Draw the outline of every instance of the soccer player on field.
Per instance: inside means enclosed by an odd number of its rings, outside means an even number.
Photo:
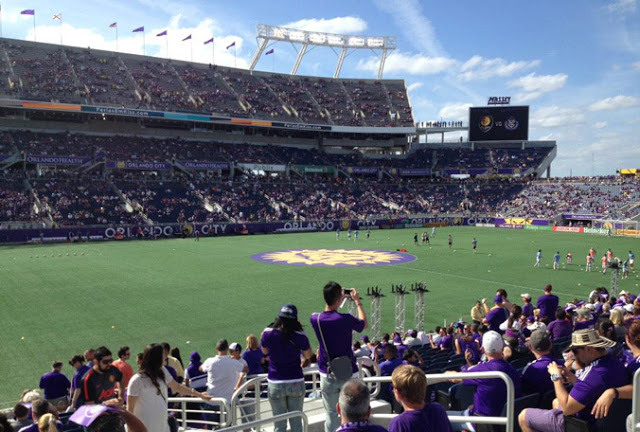
[[[452,236],[450,233],[448,236],[448,244],[450,250],[452,247]]]
[[[366,238],[369,239],[370,237],[371,232],[369,228],[368,228],[366,232]]]
[[[603,255],[601,259],[602,273],[605,274],[607,269],[608,260],[606,255]]]
[[[351,240],[351,230],[349,227],[347,231],[347,236],[348,240]]]
[[[359,232],[357,229],[354,232],[354,241],[357,241],[358,240]]]
[[[472,243],[472,247],[474,255],[475,254],[477,253],[477,240],[474,236]]]
[[[432,227],[431,236],[435,238],[436,236],[436,227],[434,227],[436,226]]]
[[[630,249],[629,251],[629,256],[628,254],[629,260],[629,264],[630,270],[634,270],[634,267],[635,255]]]
[[[622,264],[622,279],[628,279],[629,271],[629,260],[625,260]]]
[[[536,261],[534,265],[534,267],[540,267],[541,258],[542,254],[541,249],[536,253]]]
[[[340,238],[340,228],[337,228],[336,233],[336,239],[339,240]]]
[[[590,255],[595,259],[596,254],[596,250],[593,248],[591,248],[589,252]]]
[[[593,264],[594,260],[593,256],[590,253],[586,258],[586,270],[584,270],[589,272],[592,271]]]
[[[571,252],[569,252],[568,254],[567,252],[566,259],[566,263],[569,264],[567,265],[572,264],[572,258],[573,256]]]
[[[613,253],[610,248],[609,250],[608,248],[606,256],[608,264],[609,263],[611,263],[613,259]]]
[[[418,234],[416,233],[414,233],[414,244],[416,245],[420,244],[418,242]]]
[[[560,261],[560,257],[561,257],[559,252],[558,250],[554,256],[553,267],[554,270],[558,270],[559,269]]]

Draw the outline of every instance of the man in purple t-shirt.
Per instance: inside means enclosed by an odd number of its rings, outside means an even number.
[[[501,334],[503,333],[498,326],[508,319],[508,313],[503,304],[503,298],[500,294],[496,294],[494,298],[494,307],[490,309],[486,317],[484,318],[483,323],[488,326],[489,330],[495,331]],[[482,302],[485,302],[484,298]]]
[[[566,351],[572,351],[578,363],[583,366],[582,373],[577,377],[569,371],[553,362],[548,365],[548,372],[553,382],[559,409],[545,410],[528,408],[522,411],[518,417],[519,423],[523,432],[543,431],[548,432],[564,432],[564,417],[573,415],[592,424],[596,421],[591,413],[595,403],[602,393],[609,388],[624,386],[628,380],[627,375],[622,362],[612,356],[607,354],[606,349],[615,346],[615,342],[599,336],[595,330],[591,329],[576,330],[572,335],[572,343]],[[565,379],[574,385],[569,393],[563,384]]]
[[[499,378],[492,378],[490,379],[466,379],[462,381],[465,385],[471,385],[476,386],[476,391],[474,395],[474,401],[472,409],[461,412],[448,412],[449,415],[464,415],[499,416],[507,400],[507,387],[503,380]],[[467,370],[467,372],[505,372],[511,379],[514,386],[514,397],[517,398],[521,396],[521,380],[517,370],[503,359],[503,354],[504,342],[501,335],[494,331],[487,331],[483,336],[483,340],[482,347],[489,362],[476,365],[476,366]],[[455,431],[461,431],[465,429],[470,429],[468,424],[457,424],[453,426]],[[458,383],[461,380],[453,380]]]
[[[324,408],[326,412],[325,427],[325,432],[334,432],[340,425],[340,421],[336,407],[338,402],[340,390],[346,381],[336,378],[333,373],[328,373],[328,365],[330,360],[343,356],[351,357],[352,371],[355,375],[358,370],[351,346],[352,338],[352,331],[361,332],[367,328],[367,321],[362,302],[356,289],[344,290],[337,282],[328,282],[323,289],[323,295],[326,303],[324,311],[320,314],[316,313],[311,315],[310,321],[319,342],[318,368],[321,376],[321,388]],[[356,305],[358,314],[357,318],[349,314],[338,313],[342,301],[350,297]]]
[[[65,410],[69,404],[69,391],[71,384],[67,377],[61,373],[63,363],[60,361],[54,361],[52,365],[52,370],[41,377],[39,385],[40,388],[44,389],[45,399],[51,403],[57,410]]]
[[[537,301],[537,306],[540,310],[540,319],[546,317],[550,322],[554,318],[559,302],[559,298],[551,293],[552,289],[552,284],[546,284],[544,288],[544,295],[539,297]]]
[[[85,359],[83,355],[77,354],[68,362],[75,370],[71,383],[71,407],[73,411],[81,406],[82,402],[79,402],[79,398],[82,392],[82,381],[84,376],[90,369],[90,367],[84,363]]]
[[[551,339],[554,340],[563,339],[571,336],[573,330],[573,326],[571,322],[567,318],[566,312],[562,309],[560,309],[555,313],[556,320],[552,321],[547,327],[547,331],[551,334]]]
[[[548,332],[538,329],[531,333],[529,341],[529,347],[536,359],[526,365],[522,373],[522,389],[524,394],[529,394],[538,393],[541,395],[554,389],[553,383],[549,376],[548,370],[548,365],[556,359],[551,355],[552,345],[551,338]]]

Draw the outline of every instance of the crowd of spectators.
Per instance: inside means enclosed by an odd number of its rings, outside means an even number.
[[[503,288],[475,303],[468,320],[455,320],[430,332],[412,330],[384,333],[379,340],[353,334],[367,332],[367,317],[357,290],[345,290],[334,281],[324,286],[325,310],[309,319],[315,338],[310,338],[302,331],[297,306],[286,303],[259,339],[248,334],[246,350],[238,343],[220,339],[216,345],[216,355],[203,361],[200,352],[191,352],[189,364],[183,363],[179,350],[166,343],[148,345],[138,357],[137,366],[128,363],[132,353],[129,346],[120,347],[117,363],[106,346],[74,355],[69,362],[75,371],[71,380],[65,376],[61,362],[55,360],[51,370],[43,374],[39,387],[45,392],[29,391],[14,408],[14,422],[0,419],[9,428],[30,427],[29,406],[34,410],[33,420],[37,421],[46,411],[53,414],[52,422],[64,409],[77,410],[85,403],[95,403],[126,408],[147,424],[154,421],[146,405],[137,404],[149,397],[141,380],[148,379],[151,369],[161,370],[160,385],[150,389],[165,393],[158,416],[165,422],[168,396],[179,394],[205,399],[222,398],[230,402],[234,388],[238,388],[246,377],[267,372],[269,386],[268,397],[274,415],[303,409],[305,395],[315,394],[315,390],[304,386],[304,373],[300,366],[317,364],[322,375],[320,384],[326,412],[325,430],[335,430],[345,419],[343,393],[358,383],[349,378],[360,366],[368,374],[392,377],[393,387],[382,382],[378,398],[389,403],[389,410],[398,416],[391,421],[389,431],[436,431],[469,430],[474,416],[502,416],[507,397],[507,385],[500,379],[454,379],[427,387],[424,375],[437,373],[504,372],[513,383],[517,420],[523,431],[563,432],[566,418],[576,417],[593,427],[597,419],[609,416],[609,426],[623,430],[627,415],[631,414],[632,379],[640,363],[640,300],[624,290],[616,297],[603,287],[595,288],[585,297],[561,305],[550,284],[544,285],[543,294],[535,298],[524,292],[516,302]],[[349,296],[358,308],[357,316],[340,313],[339,306]],[[415,424],[416,406],[431,413],[426,423]],[[450,425],[446,415],[470,416],[468,423]],[[191,418],[218,421],[220,417],[194,412]],[[279,392],[287,390],[291,406],[279,404]],[[98,389],[100,375],[112,376],[109,386]],[[343,366],[329,361],[340,355],[348,359]],[[286,430],[286,423],[276,423],[276,430]],[[365,408],[359,421],[368,423]],[[291,422],[292,430],[299,430],[300,423]],[[149,364],[151,355],[157,355],[156,363]],[[287,339],[296,338],[294,343],[281,343]]]
[[[589,180],[577,180],[537,181],[530,184],[511,200],[506,200],[499,204],[498,209],[506,213],[516,212],[520,216],[524,217],[549,218],[554,217],[561,213],[580,214],[596,214],[608,219],[626,219],[637,215],[638,209],[624,210],[620,207],[640,201],[640,190],[637,179],[625,181],[615,178],[596,178]]]
[[[2,83],[5,92],[20,98],[32,100],[90,104],[171,111],[213,113],[262,119],[354,126],[371,126],[384,127],[413,125],[412,111],[408,102],[407,91],[403,82],[374,80],[342,80],[263,73],[253,74],[246,70],[210,65],[193,64],[104,51],[11,41],[0,45],[11,64],[2,68],[4,73]],[[9,82],[15,83],[10,89]]]

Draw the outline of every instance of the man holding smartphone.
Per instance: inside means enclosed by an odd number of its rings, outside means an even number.
[[[328,282],[323,289],[323,294],[326,304],[323,313],[312,313],[310,321],[320,344],[319,349],[318,364],[321,377],[321,388],[324,406],[326,413],[325,432],[334,432],[340,425],[340,421],[336,407],[342,386],[349,380],[340,380],[332,373],[328,372],[329,362],[335,358],[345,356],[351,358],[352,375],[357,376],[358,370],[351,346],[352,340],[352,331],[361,332],[367,328],[367,319],[360,296],[355,288],[343,290],[340,284],[333,282]],[[357,318],[347,313],[339,313],[338,308],[346,298],[351,298],[356,304],[358,314]]]

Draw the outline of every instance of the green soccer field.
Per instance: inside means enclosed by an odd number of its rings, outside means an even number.
[[[0,247],[2,299],[0,304],[2,353],[0,357],[0,407],[10,406],[25,388],[37,388],[40,375],[48,371],[53,360],[63,360],[63,370],[70,378],[73,372],[67,361],[87,348],[105,345],[115,353],[121,345],[129,345],[134,353],[141,352],[147,343],[165,341],[180,348],[184,360],[195,349],[205,358],[214,354],[215,341],[223,337],[243,344],[248,333],[258,334],[276,315],[281,305],[290,302],[297,305],[302,324],[309,330],[309,314],[323,309],[322,286],[331,279],[366,293],[366,286],[381,286],[386,295],[382,302],[383,331],[392,331],[394,323],[394,299],[390,292],[391,284],[426,282],[432,292],[427,295],[427,328],[461,318],[468,320],[469,311],[476,299],[493,296],[497,288],[506,288],[512,301],[519,301],[519,293],[530,292],[535,300],[546,283],[551,283],[563,303],[576,297],[585,298],[593,287],[610,284],[610,275],[584,272],[585,256],[592,245],[597,251],[596,269],[602,253],[609,247],[623,259],[632,248],[637,254],[640,244],[637,239],[604,237],[579,234],[472,228],[439,228],[431,246],[413,246],[413,234],[423,232],[417,229],[373,231],[369,240],[361,230],[359,242],[347,241],[345,231],[337,241],[334,233],[319,233],[213,238],[205,238],[196,243],[191,239]],[[376,267],[310,267],[268,264],[252,260],[250,256],[262,252],[298,249],[337,248],[394,251],[404,245],[417,259],[411,263]],[[564,265],[566,252],[574,253],[574,264],[555,271],[551,269],[553,254],[560,251]],[[638,293],[638,270],[620,284],[620,288]],[[407,327],[412,329],[414,321],[413,295],[407,298]],[[543,249],[542,268],[533,268],[537,249]],[[471,253],[471,242],[474,235],[478,240],[478,254]],[[447,248],[446,234],[453,234],[453,250]],[[369,301],[365,298],[365,309],[369,312]]]

